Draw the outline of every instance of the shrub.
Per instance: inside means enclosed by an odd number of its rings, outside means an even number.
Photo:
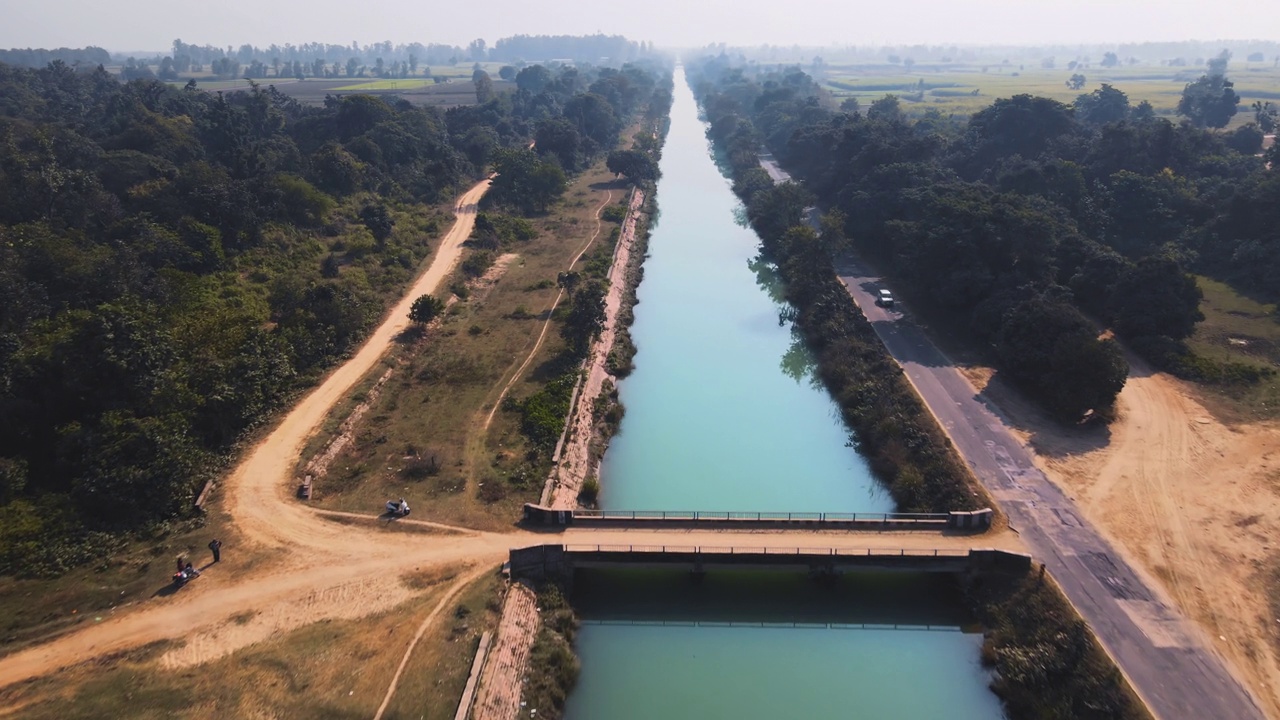
[[[597,502],[600,490],[600,484],[597,478],[593,477],[588,477],[584,482],[578,495],[578,499],[583,505],[593,506]]]

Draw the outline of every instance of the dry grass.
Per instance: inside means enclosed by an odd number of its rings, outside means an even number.
[[[266,717],[368,718],[377,708],[419,622],[443,596],[455,575],[439,575],[423,594],[387,613],[356,621],[327,621],[300,629],[275,640],[254,645],[214,663],[180,671],[163,671],[156,661],[166,647],[149,647],[64,671],[55,678],[47,678],[0,692],[0,706],[22,707],[21,717],[66,719],[114,717],[149,718]],[[451,717],[460,696],[480,633],[497,625],[492,608],[502,583],[495,571],[469,586],[456,604],[466,611],[449,609],[418,645],[386,718]]]
[[[95,564],[78,569],[52,580],[27,580],[8,577],[0,578],[0,655],[5,655],[74,630],[84,624],[99,622],[168,591],[177,556],[184,556],[200,568],[212,559],[206,545],[214,536],[224,541],[223,564],[235,566],[237,572],[248,572],[264,558],[261,554],[242,555],[234,527],[224,513],[212,508],[208,517],[175,525],[168,533],[153,539],[125,542],[117,552]]]

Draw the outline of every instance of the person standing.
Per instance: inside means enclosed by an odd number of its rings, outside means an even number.
[[[222,546],[222,542],[217,539],[213,539],[208,545],[208,546],[212,553],[213,557],[213,562],[216,563],[220,561],[220,550]]]

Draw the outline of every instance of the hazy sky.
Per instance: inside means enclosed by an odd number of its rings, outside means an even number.
[[[194,44],[230,45],[309,42],[439,42],[462,45],[479,36],[490,42],[511,34],[619,34],[669,47],[700,46],[714,42],[742,45],[906,44],[910,43],[1007,44],[1236,39],[1280,40],[1280,11],[1260,0],[1164,0],[1160,2],[1125,0],[809,0],[645,0],[641,2],[490,0],[486,2],[379,0],[371,2],[328,0],[254,0],[186,1],[130,5],[100,0],[0,0],[0,47],[43,47],[99,45],[110,50],[165,50],[175,37]]]

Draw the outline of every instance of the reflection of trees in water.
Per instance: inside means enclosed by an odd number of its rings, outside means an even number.
[[[817,367],[816,359],[811,351],[806,347],[802,334],[794,324],[791,328],[792,341],[780,362],[780,369],[798,383],[807,379],[810,385],[817,389],[823,388],[821,380],[816,371]]]
[[[760,255],[748,260],[748,268],[755,274],[757,284],[770,298],[776,304],[784,307],[788,312],[793,310],[787,302],[785,296],[785,285],[775,265]]]
[[[769,297],[775,303],[779,319],[779,326],[790,325],[792,341],[780,362],[780,370],[798,383],[807,379],[816,389],[822,387],[820,379],[816,373],[816,359],[807,347],[800,331],[794,324],[797,313],[796,309],[787,302],[785,296],[785,285],[775,265],[758,254],[756,257],[748,261],[748,267],[755,274],[757,284]]]

